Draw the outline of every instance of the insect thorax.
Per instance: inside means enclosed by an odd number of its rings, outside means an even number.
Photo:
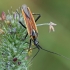
[[[38,36],[38,33],[33,29],[31,33],[31,36],[35,38],[39,37]]]
[[[33,28],[30,38],[31,36],[31,38],[34,42],[35,45],[38,44],[38,39],[37,41],[38,34]]]

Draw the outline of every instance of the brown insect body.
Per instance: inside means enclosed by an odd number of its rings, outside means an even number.
[[[30,10],[29,7],[25,7],[25,11],[24,8],[22,9],[22,14],[24,18],[25,24],[26,24],[26,27],[28,32],[28,34],[31,38],[37,38],[38,35],[38,30],[37,30],[37,27],[34,18]],[[26,11],[26,12],[25,12]]]

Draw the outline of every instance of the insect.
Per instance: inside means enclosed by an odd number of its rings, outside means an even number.
[[[39,43],[37,39],[38,38],[38,29],[37,29],[36,23],[38,19],[42,16],[40,14],[36,14],[31,12],[31,11],[29,7],[27,7],[27,5],[24,5],[22,6],[21,10],[25,22],[25,25],[21,21],[18,22],[26,29],[27,29],[27,32],[24,38],[24,41],[28,35],[30,36],[30,43],[29,43],[29,49],[28,50],[30,50],[32,41],[36,47],[35,48],[37,48],[38,50],[31,60],[37,55],[41,48],[43,50],[63,57],[67,59],[70,59],[66,57],[57,53],[47,50],[43,48],[39,45]],[[37,18],[34,20],[34,18],[33,15],[37,15]],[[26,26],[25,25],[26,25]]]

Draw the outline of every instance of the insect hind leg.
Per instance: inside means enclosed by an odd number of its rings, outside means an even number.
[[[38,14],[33,13],[32,15],[38,15],[36,19],[35,20],[36,23],[38,20],[41,16],[42,15]]]

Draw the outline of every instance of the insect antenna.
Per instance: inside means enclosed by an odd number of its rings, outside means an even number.
[[[67,57],[58,53],[54,52],[44,49],[39,45],[38,44],[39,48],[41,48],[43,50],[53,54],[55,54],[62,57],[67,59],[70,60],[70,58]]]

